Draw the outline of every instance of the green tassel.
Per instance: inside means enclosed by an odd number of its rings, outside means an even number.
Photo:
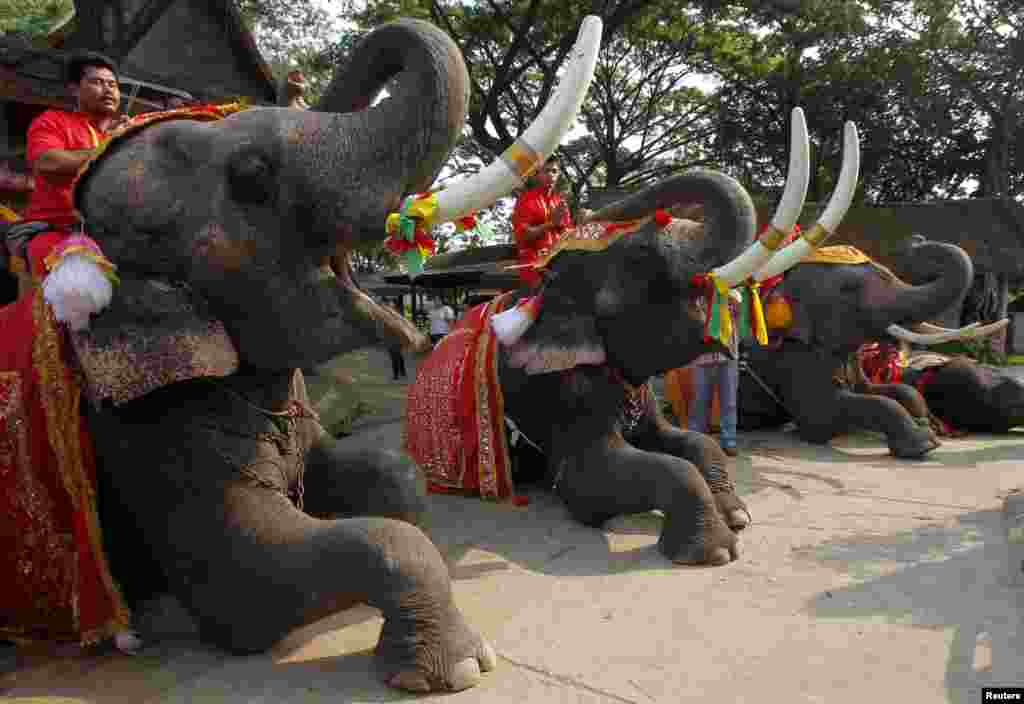
[[[418,247],[402,252],[402,256],[407,272],[411,274],[417,274],[421,272],[423,268],[424,259]]]

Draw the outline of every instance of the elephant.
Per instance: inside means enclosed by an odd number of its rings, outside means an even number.
[[[902,382],[918,388],[932,413],[957,430],[993,433],[1008,433],[1011,429],[1024,425],[1024,383],[1006,370],[996,366],[979,363],[965,356],[949,356],[924,353],[928,358],[916,363],[915,355],[911,355],[908,366],[903,371]]]
[[[940,445],[929,424],[927,403],[914,388],[904,385],[876,385],[862,391],[833,380],[852,354],[864,344],[875,340],[926,339],[929,333],[915,333],[912,329],[935,317],[961,299],[972,281],[973,267],[969,256],[958,246],[916,239],[908,243],[905,254],[930,267],[931,280],[919,285],[909,285],[853,248],[844,248],[836,254],[848,255],[849,263],[802,262],[785,273],[784,278],[765,295],[770,345],[746,349],[741,373],[739,399],[739,427],[748,430],[779,426],[793,420],[802,439],[818,445],[857,428],[884,433],[891,453],[900,458],[920,458]],[[946,333],[930,333],[937,340],[949,338]]]
[[[1024,424],[1024,383],[1005,368],[980,363],[968,356],[942,354],[926,350],[910,350],[904,345],[902,350],[888,348],[895,364],[886,364],[885,373],[877,374],[887,383],[872,383],[864,369],[864,361],[852,368],[856,375],[852,380],[858,392],[883,394],[897,384],[915,388],[922,396],[930,413],[940,422],[938,428],[947,434],[967,432],[1005,433]],[[958,334],[958,338],[977,338],[997,333],[1009,324],[1008,318]]]
[[[69,337],[90,403],[82,403],[97,460],[99,514],[110,568],[131,606],[165,591],[175,595],[194,619],[202,640],[235,653],[262,652],[297,627],[363,602],[382,610],[384,623],[374,660],[387,685],[417,692],[457,690],[473,686],[496,664],[493,649],[470,628],[453,600],[447,565],[421,527],[426,509],[423,476],[410,458],[395,450],[355,451],[329,437],[310,412],[301,370],[360,347],[397,343],[424,350],[428,340],[396,312],[372,300],[354,281],[347,256],[358,245],[383,240],[386,217],[400,208],[404,196],[428,190],[460,137],[468,106],[468,74],[459,50],[448,36],[427,22],[403,19],[383,25],[365,37],[314,108],[250,107],[217,120],[157,119],[120,133],[77,181],[74,199],[91,237],[116,266],[120,281],[108,306]],[[590,80],[601,30],[599,19],[586,19],[567,75],[528,133],[540,161],[567,129]],[[519,178],[506,158],[438,197],[437,222],[445,222],[504,194],[502,189]],[[390,98],[374,102],[386,85]]]
[[[516,306],[494,316],[491,323],[501,343],[496,362],[499,396],[491,395],[486,412],[492,420],[499,405],[516,430],[543,454],[544,475],[575,520],[595,528],[615,516],[658,509],[665,517],[658,543],[660,552],[675,563],[721,565],[738,558],[737,532],[751,521],[744,502],[736,496],[732,471],[720,446],[704,434],[677,429],[663,417],[649,383],[653,376],[693,360],[704,351],[729,349],[717,340],[704,340],[708,299],[702,275],[710,271],[726,288],[742,283],[755,270],[788,266],[818,240],[803,239],[775,252],[800,211],[807,188],[807,140],[801,112],[796,111],[788,184],[770,230],[754,242],[756,215],[750,196],[736,180],[713,170],[694,169],[668,178],[593,213],[560,242],[544,268],[542,288],[508,293]],[[451,364],[458,368],[465,328],[481,311],[473,308],[421,366],[408,394],[406,450],[426,469],[430,481],[453,488],[451,458],[466,457],[472,451],[453,426],[447,426],[439,411],[448,407]],[[832,232],[848,206],[856,183],[857,141],[855,128],[848,124],[841,179],[816,232]],[[613,228],[631,220],[630,232],[599,246],[587,238],[587,228]],[[674,219],[657,209],[677,208],[702,203],[705,223]]]

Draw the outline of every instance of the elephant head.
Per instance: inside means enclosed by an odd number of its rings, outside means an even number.
[[[904,340],[919,343],[938,343],[966,333],[962,330],[945,330],[928,326],[924,321],[935,318],[962,298],[972,280],[973,268],[970,258],[958,246],[921,240],[911,243],[907,255],[930,263],[930,280],[920,285],[909,285],[886,268],[863,257],[857,250],[846,249],[851,263],[804,262],[790,270],[775,291],[780,300],[782,325],[771,331],[777,335],[801,341],[833,357],[842,357],[871,340]]]
[[[520,338],[509,342],[510,364],[535,374],[605,361],[635,385],[652,375],[686,364],[703,352],[723,347],[705,337],[709,279],[723,288],[745,283],[753,274],[787,267],[820,243],[835,229],[851,200],[856,183],[859,155],[855,128],[848,124],[842,175],[825,215],[802,239],[779,251],[783,236],[791,231],[802,206],[807,187],[808,143],[801,110],[794,111],[790,174],[771,227],[755,241],[756,215],[750,196],[737,181],[721,173],[703,170],[690,171],[664,181],[593,214],[587,222],[615,226],[633,218],[642,218],[631,233],[617,238],[608,247],[566,247],[549,263],[540,297],[541,313]],[[649,215],[656,210],[698,202],[703,204],[704,223]]]
[[[362,346],[396,342],[409,346],[426,346],[426,338],[394,311],[374,302],[353,281],[346,258],[354,247],[384,239],[387,215],[398,210],[404,196],[429,189],[461,133],[468,106],[468,75],[458,48],[443,32],[423,21],[401,20],[379,27],[364,39],[345,68],[337,71],[319,104],[311,109],[249,108],[217,121],[165,120],[121,136],[95,161],[76,185],[76,203],[92,236],[116,265],[123,284],[111,304],[76,343],[88,367],[97,349],[132,346],[134,353],[114,355],[123,361],[172,348],[213,348],[204,354],[215,362],[166,375],[165,383],[194,375],[231,373],[232,359],[249,368],[272,371],[310,366]],[[600,20],[586,18],[568,74],[537,121],[509,151],[483,172],[440,193],[436,222],[453,219],[504,194],[547,157],[570,124],[589,85],[600,34]],[[386,86],[389,97],[374,103]]]

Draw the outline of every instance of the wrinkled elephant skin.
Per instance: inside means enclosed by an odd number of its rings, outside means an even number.
[[[494,663],[493,650],[469,629],[454,603],[445,561],[417,525],[423,516],[425,489],[419,469],[406,456],[388,451],[353,453],[330,439],[309,412],[300,368],[311,366],[355,348],[397,341],[416,345],[423,337],[397,314],[373,302],[350,278],[346,255],[353,246],[382,239],[385,219],[404,195],[428,189],[460,135],[468,103],[466,69],[452,40],[427,23],[405,20],[383,26],[366,37],[313,110],[251,108],[215,122],[164,121],[115,141],[78,186],[76,199],[93,236],[118,268],[122,284],[109,309],[93,319],[87,340],[96,354],[85,372],[135,380],[120,401],[89,412],[99,456],[103,523],[115,573],[133,602],[167,588],[191,611],[205,640],[235,652],[263,651],[291,630],[359,602],[381,608],[385,620],[375,658],[384,681],[414,691],[449,691],[473,686]],[[137,359],[130,369],[103,369],[108,359]],[[391,98],[372,105],[387,83]]]
[[[869,341],[890,338],[887,329],[894,324],[905,326],[931,319],[959,300],[969,287],[974,270],[966,253],[952,245],[929,242],[916,244],[910,255],[933,263],[933,281],[913,287],[872,263],[846,264],[801,263],[789,271],[773,293],[784,298],[789,308],[786,327],[769,329],[772,344],[766,347],[750,345],[746,359],[753,374],[740,373],[739,426],[746,429],[778,426],[793,419],[802,438],[813,443],[824,443],[841,434],[863,429],[884,433],[893,455],[906,458],[920,458],[939,444],[929,425],[926,404],[915,389],[904,386],[866,394],[834,381],[836,373],[859,347]]]

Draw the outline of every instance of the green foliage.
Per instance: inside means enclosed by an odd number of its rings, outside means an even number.
[[[45,34],[53,27],[54,23],[73,9],[72,0],[0,0],[0,33],[7,33],[16,32],[31,35]]]
[[[351,435],[354,423],[361,418],[368,415],[373,412],[373,407],[362,399],[358,399],[349,410],[334,422],[326,429],[331,436],[336,437],[341,437]]]
[[[853,119],[860,131],[862,155],[859,201],[878,202],[998,194],[1024,199],[1024,10],[1018,0],[881,0],[751,1],[606,0],[601,3],[568,3],[555,0],[333,0],[336,18],[309,0],[238,0],[277,70],[299,66],[317,93],[325,84],[336,61],[344,58],[367,29],[398,16],[420,17],[438,25],[457,41],[468,65],[471,82],[470,116],[466,134],[453,155],[448,174],[471,173],[506,148],[530,124],[553,91],[584,14],[600,14],[605,26],[597,76],[579,117],[580,128],[558,150],[576,206],[593,186],[636,187],[683,167],[708,164],[724,169],[770,200],[781,185],[788,161],[789,111],[797,105],[804,107],[812,135],[812,176],[809,200],[825,201],[832,190],[840,161],[842,122]]]

